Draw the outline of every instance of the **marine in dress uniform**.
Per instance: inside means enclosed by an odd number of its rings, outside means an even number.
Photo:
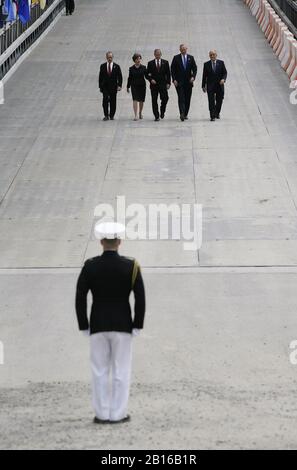
[[[121,256],[118,250],[125,229],[123,225],[109,222],[95,225],[95,236],[100,239],[104,250],[102,255],[87,260],[84,265],[77,281],[76,298],[76,311],[79,328],[86,336],[90,335],[92,384],[92,399],[95,412],[94,423],[115,423],[127,421],[131,418],[127,413],[131,370],[132,348],[132,336],[137,336],[143,327],[145,311],[145,293],[143,281],[139,265],[135,259]],[[87,295],[90,290],[93,298],[89,321],[87,313]],[[129,300],[130,292],[133,291],[135,299],[134,314],[133,319]],[[111,378],[111,394],[110,391],[110,374]]]
[[[204,92],[207,92],[208,96],[209,107],[210,115],[210,120],[215,122],[215,119],[220,119],[220,114],[224,97],[224,85],[226,81],[227,77],[227,71],[223,60],[217,60],[217,52],[213,50],[209,52],[210,60],[204,64],[202,80],[202,88]]]

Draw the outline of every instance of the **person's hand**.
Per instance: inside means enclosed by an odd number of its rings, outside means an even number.
[[[195,79],[196,78],[192,77],[190,79],[190,83],[193,83]]]
[[[168,91],[170,88],[170,84],[167,84],[166,87]]]
[[[156,81],[153,79],[152,78],[151,83],[152,85],[156,85]]]
[[[121,91],[121,87],[119,86],[118,85],[117,91]]]
[[[81,330],[82,334],[87,337],[91,336],[90,335],[89,330]]]
[[[134,336],[135,337],[140,335],[140,331],[142,330],[138,329],[135,329],[135,327],[132,331],[132,336]]]
[[[206,93],[206,87],[204,87],[202,88],[204,93]]]
[[[127,89],[127,93],[130,93],[130,89],[128,87]]]
[[[175,87],[179,86],[178,85],[178,83],[175,79],[173,82]]]
[[[223,78],[220,82],[220,85],[224,85],[225,84],[225,80]]]

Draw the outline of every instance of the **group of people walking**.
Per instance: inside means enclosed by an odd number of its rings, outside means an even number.
[[[147,67],[141,63],[142,57],[140,53],[135,53],[132,58],[134,63],[129,69],[127,85],[127,92],[132,94],[134,116],[134,120],[143,119],[143,108],[146,96],[146,79],[150,84],[153,113],[156,121],[164,119],[169,98],[168,92],[172,82],[176,90],[178,97],[179,116],[181,121],[187,120],[191,102],[192,91],[197,73],[197,67],[194,57],[188,53],[186,44],[180,44],[180,54],[174,56],[170,67],[168,61],[163,59],[161,49],[154,49],[154,59],[148,62]],[[217,52],[213,49],[209,54],[210,60],[204,64],[202,80],[202,90],[208,94],[210,120],[220,119],[220,114],[224,97],[224,87],[227,77],[227,71],[223,60],[217,60]],[[113,53],[109,50],[106,54],[106,62],[100,65],[99,80],[99,88],[103,96],[103,101],[104,121],[113,120],[115,115],[117,92],[122,90],[123,78],[120,66],[113,61]]]

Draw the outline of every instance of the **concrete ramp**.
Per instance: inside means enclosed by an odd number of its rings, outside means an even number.
[[[296,366],[290,362],[290,343],[297,338],[296,302],[297,262],[297,106],[290,101],[289,79],[244,2],[239,0],[85,0],[78,2],[74,15],[62,18],[4,86],[5,102],[0,107],[0,286],[1,323],[0,338],[4,346],[5,362],[0,367],[1,421],[7,431],[0,439],[0,448],[189,448],[296,448]],[[127,240],[120,252],[137,258],[142,265],[147,291],[148,312],[143,334],[135,340],[133,377],[130,405],[132,422],[115,429],[98,430],[93,428],[89,384],[88,342],[78,334],[74,308],[74,297],[76,278],[85,259],[99,252],[98,242],[93,239],[94,211],[98,204],[109,203],[114,207],[118,195],[124,195],[127,204],[140,203],[146,209],[151,204],[203,204],[203,238],[201,247],[191,251],[184,250],[183,240]],[[179,122],[176,91],[172,88],[165,120],[154,121],[148,88],[143,121],[132,121],[132,99],[124,90],[133,52],[141,51],[144,64],[153,57],[154,48],[161,47],[164,58],[170,60],[184,41],[199,65],[188,122]],[[211,48],[217,49],[229,72],[221,121],[209,122],[207,99],[201,89],[202,68]],[[107,50],[112,50],[124,73],[124,86],[118,97],[116,121],[102,122],[101,98],[97,82],[98,70]]]

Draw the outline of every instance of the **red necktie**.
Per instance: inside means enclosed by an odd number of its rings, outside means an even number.
[[[160,63],[158,59],[157,61],[157,67],[158,73],[160,70]]]

